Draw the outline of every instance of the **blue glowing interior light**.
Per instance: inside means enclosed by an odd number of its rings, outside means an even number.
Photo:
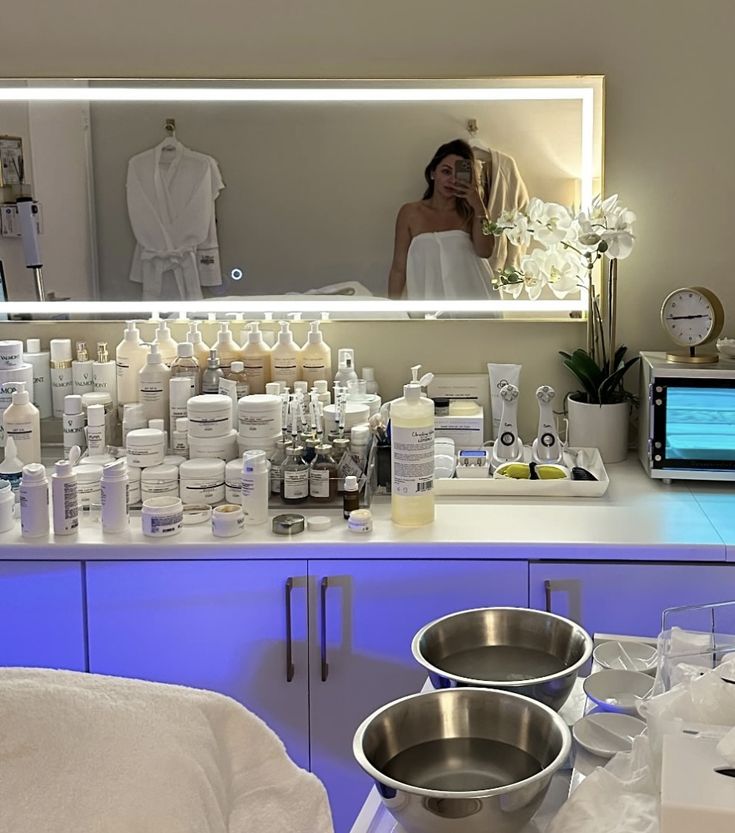
[[[667,391],[666,412],[666,458],[671,459],[692,460],[735,461],[735,388],[705,389],[701,388],[671,387]]]

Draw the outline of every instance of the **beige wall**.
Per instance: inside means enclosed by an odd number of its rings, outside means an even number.
[[[682,0],[621,0],[611,3],[576,0],[493,2],[489,0],[456,0],[452,4],[426,0],[373,0],[369,3],[322,0],[318,3],[215,0],[131,0],[119,4],[66,0],[62,3],[21,3],[4,19],[0,71],[4,75],[305,76],[458,76],[596,73],[607,75],[606,190],[616,192],[639,214],[639,243],[632,257],[621,265],[621,332],[631,348],[662,348],[666,343],[658,324],[658,309],[664,294],[679,285],[703,282],[718,291],[729,311],[728,329],[735,336],[735,285],[730,252],[733,235],[731,199],[735,191],[735,165],[732,160],[735,112],[732,107],[734,5],[731,0],[708,0],[697,7]],[[548,362],[551,383],[563,377],[554,358],[557,349],[581,342],[579,326],[460,322],[448,340],[444,324],[392,325],[391,343],[378,346],[406,367],[418,354],[426,366],[479,369],[491,356],[538,367]],[[377,333],[372,323],[367,341],[374,342]],[[466,354],[455,346],[461,338]]]

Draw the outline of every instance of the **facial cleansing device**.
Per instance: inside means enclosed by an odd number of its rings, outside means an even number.
[[[499,427],[498,436],[493,445],[491,465],[495,468],[503,463],[523,460],[523,445],[518,435],[517,422],[517,414],[519,390],[515,385],[507,384],[501,388],[499,395],[502,402],[502,409]]]
[[[563,452],[556,428],[552,407],[552,402],[556,395],[554,389],[546,384],[537,388],[536,395],[539,407],[539,419],[537,436],[532,445],[532,459],[538,463],[561,463],[563,459]]]

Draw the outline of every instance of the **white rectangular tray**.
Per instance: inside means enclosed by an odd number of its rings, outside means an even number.
[[[602,497],[609,487],[609,478],[599,452],[596,448],[567,448],[564,453],[565,457],[564,464],[568,466],[581,465],[597,477],[597,481],[551,480],[525,480],[482,478],[440,478],[434,481],[434,493],[438,496],[499,496],[522,497]],[[524,449],[524,460],[531,461],[531,449],[527,445]]]

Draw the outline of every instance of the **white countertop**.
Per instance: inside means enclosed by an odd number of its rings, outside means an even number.
[[[129,530],[119,535],[103,535],[99,524],[83,516],[78,533],[68,536],[22,539],[19,528],[0,534],[0,559],[113,558],[136,559],[164,558],[189,559],[254,558],[309,558],[334,559],[395,557],[398,546],[401,558],[465,558],[627,560],[735,561],[735,483],[706,484],[687,481],[666,485],[648,478],[636,459],[609,466],[610,488],[601,498],[437,498],[435,523],[421,528],[403,528],[390,523],[390,499],[378,498],[373,502],[374,532],[362,535],[347,530],[339,510],[306,510],[304,515],[328,514],[333,517],[333,526],[325,532],[305,532],[292,538],[272,534],[270,524],[250,528],[231,540],[212,537],[209,524],[187,527],[178,536],[157,540],[143,537],[139,514],[131,517]],[[270,513],[299,511],[285,507]]]

